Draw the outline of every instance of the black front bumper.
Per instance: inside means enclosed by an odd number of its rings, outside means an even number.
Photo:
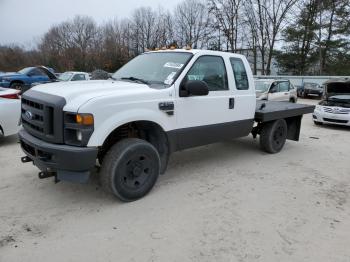
[[[37,167],[44,172],[56,173],[58,180],[67,180],[73,182],[85,182],[89,179],[90,170],[95,166],[98,150],[97,148],[91,147],[80,147],[49,143],[43,141],[31,135],[23,129],[19,131],[19,137],[22,149],[29,159],[30,158]]]
[[[304,91],[306,95],[316,95],[321,96],[323,94],[323,90],[306,89],[305,89]]]

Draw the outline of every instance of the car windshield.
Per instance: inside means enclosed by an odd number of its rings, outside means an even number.
[[[263,81],[255,81],[255,88],[257,91],[266,92],[267,92],[271,84],[271,82]]]
[[[192,56],[192,53],[182,52],[155,52],[153,53],[146,53],[138,56],[129,62],[120,69],[117,72],[113,74],[112,78],[116,80],[131,81],[148,84],[149,85],[154,85],[157,87],[163,88],[168,86],[172,84],[177,77],[181,70],[187,63]]]
[[[34,67],[28,67],[23,69],[19,71],[18,72],[18,73],[22,74],[26,74],[25,75],[29,73],[33,68]]]
[[[318,84],[314,83],[305,83],[304,86],[306,88],[320,88],[320,86]]]
[[[57,78],[61,81],[69,81],[71,77],[73,74],[74,73],[66,72],[62,74]]]

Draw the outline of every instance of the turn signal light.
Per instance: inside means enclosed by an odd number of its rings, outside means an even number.
[[[85,125],[93,125],[94,123],[94,119],[92,114],[77,114],[76,117],[76,121],[78,124]]]

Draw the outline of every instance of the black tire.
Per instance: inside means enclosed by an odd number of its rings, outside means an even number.
[[[127,202],[139,199],[145,196],[154,186],[158,178],[160,171],[160,158],[156,149],[149,142],[136,138],[128,138],[116,143],[106,154],[104,158],[100,172],[102,187],[108,192],[112,193],[121,200]]]
[[[290,98],[289,102],[294,103],[296,103],[296,99],[294,98]]]
[[[263,151],[267,152],[272,154],[280,152],[284,145],[287,137],[287,124],[285,120],[284,119],[280,119],[275,121],[264,124],[264,125],[260,134],[260,146]]]
[[[314,124],[318,126],[323,125],[323,123],[322,122],[314,121]]]
[[[12,84],[11,82],[10,88],[18,90],[22,92],[24,85],[23,83],[17,82],[13,82]]]

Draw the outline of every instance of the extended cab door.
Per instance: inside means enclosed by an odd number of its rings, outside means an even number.
[[[193,58],[191,62],[187,67],[179,78],[176,84],[177,96],[175,107],[175,112],[177,120],[177,128],[176,132],[177,138],[177,148],[182,149],[247,135],[250,131],[252,127],[252,120],[253,116],[246,117],[245,112],[239,108],[244,108],[239,94],[234,89],[235,85],[228,82],[233,80],[232,68],[228,57],[217,56],[213,55],[202,55]],[[199,80],[203,81],[208,85],[209,91],[208,95],[202,96],[182,96],[181,91],[184,87],[185,83],[194,80]],[[252,94],[253,100],[251,106],[255,108],[255,94]]]

